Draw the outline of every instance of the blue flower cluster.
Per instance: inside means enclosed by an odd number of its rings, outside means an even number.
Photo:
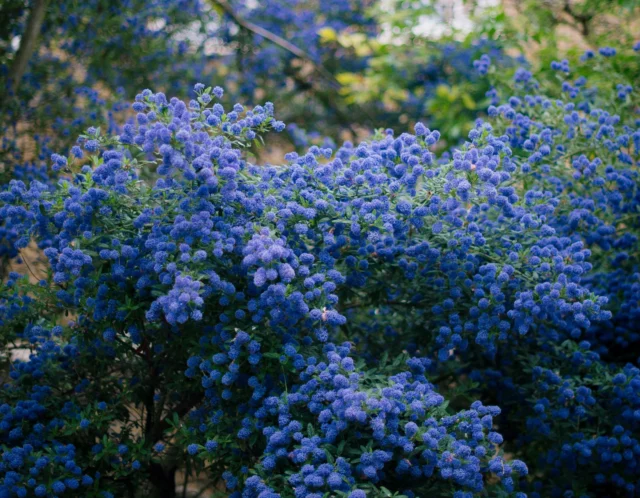
[[[274,104],[222,106],[222,89],[198,84],[189,103],[145,89],[131,106],[137,114],[115,138],[90,128],[69,155],[50,158],[65,176],[56,184],[14,178],[0,195],[0,211],[8,236],[2,240],[13,256],[35,239],[50,268],[35,282],[14,273],[0,293],[0,318],[3,346],[28,352],[12,362],[0,402],[0,496],[123,496],[130,490],[173,486],[177,468],[200,470],[223,482],[232,498],[297,498],[391,496],[601,496],[609,490],[634,496],[639,476],[640,370],[634,366],[638,335],[634,327],[640,290],[637,267],[639,124],[637,116],[607,111],[609,102],[620,103],[618,83],[598,93],[583,76],[540,86],[528,70],[519,69],[506,97],[495,87],[487,119],[477,121],[466,142],[438,157],[440,133],[418,122],[410,134],[379,131],[365,141],[288,153],[282,165],[254,165],[247,150],[260,136],[286,128],[274,115]],[[492,78],[491,57],[475,65],[478,71]],[[606,50],[593,58],[611,65],[616,53]],[[633,90],[624,94],[630,107],[638,99]]]
[[[323,489],[366,492],[412,480],[414,490],[445,488],[472,494],[494,485],[513,490],[526,467],[503,462],[494,448],[503,438],[491,430],[491,418],[500,411],[477,404],[449,415],[440,396],[424,376],[431,360],[414,358],[407,373],[398,363],[371,386],[369,369],[356,368],[351,346],[332,346],[347,321],[343,311],[362,299],[351,291],[375,282],[385,268],[419,292],[422,299],[450,290],[424,312],[442,327],[440,335],[423,334],[424,347],[446,360],[475,340],[488,355],[495,351],[499,322],[504,334],[531,314],[512,299],[527,289],[516,259],[504,266],[486,262],[484,254],[513,247],[514,240],[505,239],[492,249],[484,248],[495,227],[480,212],[506,213],[520,240],[540,240],[538,214],[525,218],[525,207],[513,214],[515,198],[508,190],[495,190],[509,175],[496,166],[505,146],[495,138],[481,156],[472,151],[447,165],[438,165],[431,150],[440,135],[418,124],[415,135],[389,133],[370,143],[343,146],[337,153],[313,146],[305,156],[291,154],[285,167],[258,167],[247,163],[238,143],[253,141],[257,133],[282,130],[270,103],[247,110],[238,105],[228,112],[216,101],[222,91],[198,85],[191,104],[146,91],[136,99],[137,123],[125,126],[117,143],[90,130],[80,143],[93,160],[53,190],[38,182],[12,181],[0,209],[21,240],[39,239],[53,270],[50,280],[34,288],[18,278],[16,287],[30,290],[43,303],[55,301],[54,309],[72,310],[76,318],[52,339],[34,336],[32,359],[15,367],[15,396],[31,396],[25,372],[51,364],[59,384],[71,383],[73,400],[44,399],[44,419],[61,412],[38,433],[40,451],[54,452],[61,430],[86,461],[98,461],[101,476],[113,464],[134,481],[154,469],[153,456],[161,444],[185,445],[185,458],[206,459],[212,467],[224,465],[229,489],[263,485],[242,470],[248,463],[275,494],[284,490],[273,478],[277,468],[293,466],[290,480],[300,496],[311,496]],[[184,418],[186,429],[173,434],[162,417],[148,415],[143,437],[126,428],[95,444],[84,446],[73,428],[95,431],[112,417],[124,398],[153,414],[168,410]],[[90,368],[99,379],[103,368],[117,368],[124,361],[133,375],[126,381],[73,380],[78,368]],[[377,441],[370,460],[350,450],[333,463],[327,456],[336,445],[354,447],[351,439]],[[572,324],[580,319],[558,299],[545,306],[544,314]],[[473,190],[469,178],[472,164],[492,170],[484,187]],[[155,162],[158,179],[153,187],[137,178],[149,160]],[[32,329],[30,313],[2,317],[23,323],[19,338]],[[506,275],[488,300],[481,291],[497,274]],[[477,285],[476,297],[467,308],[462,299],[463,286]],[[47,368],[34,379],[38,387],[50,390]],[[93,476],[106,491],[117,492],[119,484]],[[601,318],[595,302],[583,310],[593,321]],[[4,488],[13,493],[26,482],[19,476]],[[458,245],[446,240],[449,232],[460,234]],[[184,371],[188,388],[174,384]],[[558,290],[571,283],[558,273]],[[492,319],[512,309],[513,318]],[[17,435],[17,441],[34,437],[28,432]],[[14,292],[5,299],[15,302],[21,294]],[[89,396],[112,402],[90,403]],[[49,405],[64,401],[61,411]],[[407,299],[392,288],[396,300]],[[314,359],[323,350],[327,361]]]
[[[551,66],[568,74],[560,82],[560,94],[544,94],[531,79],[515,85],[516,94],[506,98],[504,104],[489,108],[493,126],[506,134],[516,160],[516,167],[526,173],[534,187],[524,194],[532,200],[552,197],[556,207],[547,219],[548,227],[570,244],[580,244],[587,264],[581,271],[580,280],[586,291],[607,299],[607,320],[593,322],[586,315],[578,320],[584,327],[565,330],[548,323],[538,325],[536,336],[526,338],[522,345],[490,367],[480,368],[470,364],[470,375],[480,384],[498,393],[494,400],[500,404],[517,446],[523,449],[523,457],[545,477],[531,483],[531,496],[584,496],[635,496],[638,492],[638,411],[640,400],[638,372],[637,293],[640,289],[638,278],[638,166],[640,146],[640,122],[637,117],[637,92],[622,78],[610,86],[595,87],[583,76],[570,76],[567,61]],[[604,48],[583,58],[586,63],[575,68],[579,71],[595,61],[614,73],[616,49]],[[631,107],[619,109],[615,102],[629,97]],[[573,308],[583,315],[585,302]],[[554,264],[566,264],[558,259]]]
[[[266,398],[262,412],[267,419],[277,417],[278,426],[265,426],[262,432],[268,439],[260,466],[265,472],[265,479],[252,478],[247,481],[247,487],[255,492],[246,495],[258,497],[258,493],[268,489],[269,475],[278,476],[276,469],[293,464],[298,470],[287,479],[299,497],[321,496],[327,491],[357,492],[356,487],[370,488],[360,480],[374,484],[387,481],[403,481],[409,493],[422,487],[425,480],[436,477],[442,480],[446,490],[448,481],[460,488],[478,492],[484,488],[483,469],[488,468],[503,480],[505,488],[510,491],[513,487],[513,478],[528,474],[526,466],[521,461],[505,462],[494,453],[494,445],[502,443],[502,436],[492,430],[492,417],[499,413],[498,407],[485,407],[476,401],[471,408],[443,418],[434,418],[444,400],[425,379],[423,361],[415,358],[407,362],[413,369],[390,377],[388,386],[366,387],[365,375],[356,368],[350,354],[351,346],[347,343],[339,347],[329,344],[325,347],[326,361],[318,362],[313,356],[307,360],[308,366],[300,375],[301,384],[293,385],[291,392],[276,398]],[[316,423],[319,428],[319,434],[309,434],[304,422]],[[338,446],[336,462],[328,461],[327,452]],[[358,457],[360,463],[353,468],[348,463],[350,455]],[[367,447],[366,453],[360,453],[362,447]]]

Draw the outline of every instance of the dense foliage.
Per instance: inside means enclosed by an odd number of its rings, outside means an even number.
[[[391,21],[410,34],[411,52],[381,41],[378,6],[363,0],[327,2],[320,11],[310,2],[269,1],[256,7],[250,3],[148,2],[60,4],[45,11],[41,47],[17,89],[7,80],[10,114],[5,123],[2,163],[7,180],[0,190],[0,256],[7,272],[0,294],[0,335],[4,383],[0,400],[0,496],[171,497],[197,481],[203,495],[243,498],[406,497],[626,497],[640,495],[640,257],[640,95],[634,86],[640,76],[640,41],[547,60],[548,49],[528,63],[501,39],[417,41],[412,19],[399,14]],[[75,52],[88,78],[78,91],[71,65],[45,88],[36,69],[49,55]],[[180,39],[192,23],[237,51],[212,55]],[[260,162],[262,144],[279,143],[289,128],[297,150]],[[24,26],[23,2],[14,1],[5,31],[12,35]],[[131,88],[149,83],[174,92],[142,90],[130,105],[120,102]],[[334,131],[329,138],[281,122],[279,108],[309,129]],[[219,86],[183,83],[196,75],[228,84],[232,98]],[[64,87],[77,97],[56,101],[61,110],[41,104]],[[311,94],[318,104],[335,95],[339,106],[298,107]],[[115,55],[108,65],[97,62],[97,47]],[[346,128],[355,126],[353,140],[334,145]],[[11,66],[10,49],[0,45],[0,63]],[[438,98],[449,102],[456,118],[442,114]],[[297,55],[281,44],[284,39],[305,48]],[[364,125],[386,126],[357,139]],[[119,61],[117,54],[133,45],[130,59]],[[99,86],[123,90],[100,97]],[[592,5],[586,1],[577,18],[584,19]],[[103,25],[89,22],[96,12],[105,17]],[[390,92],[377,103],[372,97],[384,88]]]

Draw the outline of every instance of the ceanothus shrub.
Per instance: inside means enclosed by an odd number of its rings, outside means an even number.
[[[477,358],[467,358],[467,373],[475,380],[483,399],[499,403],[503,411],[504,434],[539,477],[531,487],[531,496],[636,496],[640,490],[640,382],[638,330],[640,281],[638,252],[640,191],[639,186],[640,132],[639,95],[632,87],[633,79],[624,76],[616,67],[639,73],[638,56],[606,48],[585,53],[580,64],[553,62],[554,79],[538,81],[522,69],[506,89],[508,97],[488,109],[494,133],[504,133],[524,179],[517,192],[530,200],[553,198],[557,206],[546,222],[570,244],[581,244],[589,254],[590,269],[581,276],[583,286],[608,300],[612,319],[586,323],[587,327],[564,331],[559,327],[540,324],[535,335],[530,334],[492,364],[480,364]],[[487,124],[479,124],[469,138],[477,145]],[[552,264],[560,268],[567,262],[555,258]],[[571,308],[580,313],[580,306],[574,303]]]
[[[177,470],[206,475],[212,484],[225,484],[229,497],[292,498],[406,496],[527,496],[520,490],[531,486],[524,462],[502,457],[503,429],[510,430],[509,420],[493,425],[501,409],[475,400],[465,381],[490,376],[491,367],[526,375],[518,354],[531,348],[543,355],[611,318],[606,296],[582,280],[592,270],[590,242],[557,225],[565,206],[559,197],[532,187],[510,133],[480,123],[468,142],[441,160],[433,153],[440,134],[417,123],[414,134],[381,131],[358,145],[346,143],[338,151],[313,147],[304,155],[289,153],[283,166],[253,166],[249,147],[265,133],[284,129],[269,104],[248,110],[237,104],[227,111],[219,102],[223,90],[198,84],[190,104],[144,90],[133,105],[138,117],[115,138],[90,128],[68,156],[52,155],[53,168],[65,177],[55,185],[13,180],[0,195],[0,214],[18,253],[35,239],[48,259],[48,270],[35,282],[13,272],[0,296],[0,322],[4,349],[29,348],[29,360],[11,362],[2,395],[0,434],[2,449],[0,496],[175,496]],[[573,384],[544,378],[555,375],[555,355],[534,368],[535,381],[547,385],[547,403],[564,403]],[[531,399],[515,386],[509,412],[521,410]],[[596,352],[583,354],[584,368],[601,368]],[[499,375],[482,386],[498,385],[505,396],[510,392]],[[630,413],[614,400],[611,405],[623,420]],[[155,184],[140,180],[141,172],[154,172]],[[624,384],[638,373],[626,366]],[[623,394],[634,404],[634,388]],[[537,460],[534,444],[526,454]],[[591,393],[580,391],[586,405]]]
[[[428,316],[442,324],[460,316],[469,323],[444,344],[436,334],[425,334],[424,343],[442,359],[474,342],[491,352],[498,338],[484,321],[514,304],[513,296],[527,290],[518,264],[505,266],[504,298],[466,308],[460,286],[491,271],[484,259],[492,244],[512,246],[514,241],[489,241],[497,221],[507,214],[521,241],[536,240],[544,224],[519,222],[526,210],[490,184],[474,190],[455,167],[437,165],[430,150],[438,135],[418,126],[418,135],[385,135],[356,147],[347,145],[331,158],[331,151],[313,148],[304,156],[291,155],[284,167],[256,167],[247,162],[245,146],[263,132],[282,129],[269,104],[247,111],[237,104],[229,113],[212,100],[223,92],[197,85],[198,98],[188,104],[146,91],[136,98],[137,125],[125,125],[123,135],[109,139],[90,129],[69,157],[53,156],[54,168],[71,174],[53,189],[42,183],[13,181],[2,195],[2,217],[18,233],[17,250],[38,239],[52,270],[36,285],[13,273],[2,295],[3,344],[31,348],[30,360],[14,362],[2,396],[2,492],[7,496],[78,494],[84,496],[120,496],[133,488],[161,496],[172,496],[176,468],[207,470],[213,482],[223,478],[232,496],[320,496],[327,492],[354,497],[406,491],[408,496],[430,491],[468,496],[493,486],[509,494],[527,470],[520,461],[506,462],[498,455],[502,438],[491,426],[498,409],[475,402],[467,409],[452,412],[424,375],[432,363],[427,357],[398,356],[394,363],[365,363],[352,343],[339,345],[347,322],[340,305],[356,301],[363,286],[386,271],[418,288],[424,299],[439,299]],[[545,317],[573,322],[575,317],[560,310],[560,301],[545,308]],[[523,327],[534,316],[526,310],[514,312],[508,326]],[[153,187],[137,179],[140,168],[155,168],[158,179]],[[479,220],[470,231],[459,222],[463,216]],[[571,282],[550,271],[550,276],[561,288]],[[436,271],[442,283],[418,276]],[[587,311],[597,319],[597,303]]]

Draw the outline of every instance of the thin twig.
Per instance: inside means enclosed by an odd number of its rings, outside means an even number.
[[[35,274],[32,270],[27,260],[20,250],[18,251],[23,261],[31,275],[38,281],[41,280]]]
[[[186,471],[184,477],[183,487],[182,492],[182,498],[186,498],[187,496],[188,483],[190,471],[190,467],[189,462],[187,462],[186,467]]]

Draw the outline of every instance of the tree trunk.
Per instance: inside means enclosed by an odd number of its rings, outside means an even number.
[[[11,65],[8,76],[11,94],[15,92],[26,70],[29,61],[35,49],[38,36],[40,32],[46,11],[47,0],[35,0],[29,14],[25,31],[22,35],[19,48]]]
[[[159,464],[153,463],[150,468],[150,477],[153,488],[152,495],[153,498],[176,498],[176,484],[175,480],[176,476],[176,467],[166,468]]]

